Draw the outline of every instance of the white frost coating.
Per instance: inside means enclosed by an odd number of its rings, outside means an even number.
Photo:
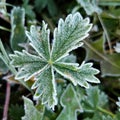
[[[57,88],[55,80],[54,71],[53,67],[51,67],[52,75],[53,78],[52,81],[53,86],[54,90],[53,95],[54,103],[51,107],[54,111],[54,106],[57,105],[58,102],[57,97],[57,92],[56,88]]]
[[[56,87],[57,87],[55,79],[54,70],[60,74],[64,77],[70,80],[76,86],[77,84],[88,89],[89,85],[87,82],[99,83],[98,82],[97,78],[93,76],[99,72],[96,69],[92,68],[92,63],[86,64],[82,63],[80,67],[78,63],[60,62],[60,59],[62,62],[62,58],[64,58],[69,55],[69,52],[82,46],[83,45],[82,40],[89,36],[88,32],[89,32],[93,24],[89,24],[90,21],[89,18],[83,19],[80,13],[76,12],[78,13],[68,15],[65,20],[61,19],[59,20],[58,24],[58,28],[55,28],[53,36],[53,43],[50,52],[50,31],[51,30],[47,29],[47,24],[43,21],[42,29],[38,30],[35,26],[31,26],[30,32],[26,31],[26,34],[29,39],[31,47],[33,47],[37,55],[33,55],[29,53],[26,51],[20,52],[16,51],[15,54],[10,56],[12,60],[11,64],[18,68],[18,72],[15,78],[18,79],[23,79],[26,81],[33,77],[35,81],[32,86],[31,89],[36,89],[35,92],[34,96],[33,96],[35,100],[41,99],[42,103],[43,104],[47,104],[50,109],[51,107],[54,111],[55,104],[56,106],[58,102],[57,97],[57,92]],[[89,79],[94,79],[92,80]]]

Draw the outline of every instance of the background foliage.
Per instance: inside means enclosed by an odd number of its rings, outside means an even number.
[[[26,120],[30,119],[39,120],[96,120],[120,120],[120,54],[120,43],[119,45],[120,37],[120,0],[56,0],[58,1],[52,0],[10,0],[0,0],[0,37],[2,41],[0,44],[0,85],[0,118],[3,119],[3,109],[5,102],[6,97],[5,96],[7,87],[6,83],[10,83],[11,89],[10,94],[10,102],[8,112],[8,119],[13,120]],[[11,56],[18,62],[21,57],[18,55],[30,57],[29,53],[37,55],[36,51],[28,43],[29,41],[27,37],[28,36],[32,37],[29,33],[26,37],[25,30],[29,31],[37,36],[37,30],[39,33],[40,25],[42,30],[47,35],[49,34],[49,30],[46,30],[46,25],[41,21],[43,20],[48,24],[48,28],[50,28],[50,43],[52,43],[53,35],[55,27],[60,26],[58,22],[61,17],[64,21],[68,14],[73,14],[77,12],[80,12],[83,18],[89,17],[90,21],[93,25],[88,37],[83,40],[83,46],[72,51],[69,56],[62,59],[62,62],[71,63],[76,63],[82,64],[83,61],[88,62],[93,62],[93,67],[99,70],[100,72],[96,77],[100,79],[101,84],[91,84],[89,89],[86,89],[79,86],[74,87],[72,83],[68,81],[58,73],[54,76],[57,83],[57,90],[58,104],[55,108],[54,111],[45,106],[40,104],[44,101],[39,100],[37,103],[33,100],[33,96],[35,91],[30,89],[34,82],[34,76],[27,81],[20,80],[16,81],[14,76],[17,71],[13,65],[9,64],[11,60],[8,56],[8,54],[13,54],[15,50],[19,50],[15,53],[20,57]],[[63,49],[60,47],[53,52],[56,54]],[[30,27],[31,25],[36,26],[32,31]],[[24,52],[20,54],[23,49],[29,52],[28,53]],[[32,38],[31,40],[31,44],[35,44]],[[40,58],[32,56],[36,60]],[[61,67],[58,65],[56,65],[56,69]],[[55,56],[53,56],[53,60],[56,60]],[[32,114],[32,119],[28,117]],[[90,65],[86,63],[84,64],[90,66]],[[19,63],[13,63],[17,65]],[[49,73],[43,73],[43,75]],[[43,61],[43,66],[45,64]],[[51,71],[50,69],[47,70]]]

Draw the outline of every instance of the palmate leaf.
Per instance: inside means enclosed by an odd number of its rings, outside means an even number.
[[[22,120],[43,120],[44,108],[44,106],[43,105],[39,106],[37,106],[35,107],[32,101],[29,99],[25,97],[23,97],[24,101],[24,104],[25,114],[22,118]],[[39,110],[36,108],[41,108]]]
[[[88,36],[88,33],[91,27],[91,24],[89,24],[89,20],[88,18],[84,19],[81,17],[80,13],[76,13],[73,15],[71,14],[67,16],[67,17],[64,22],[61,18],[58,24],[58,28],[55,29],[53,39],[53,43],[50,50],[50,32],[48,28],[47,30],[47,26],[43,21],[42,28],[43,29],[38,30],[35,26],[31,26],[30,31],[31,32],[26,32],[30,42],[30,45],[34,48],[35,52],[35,56],[31,54],[26,51],[21,52],[15,51],[15,54],[11,55],[12,60],[11,64],[12,64],[18,68],[18,72],[15,79],[19,79],[24,78],[24,80],[28,80],[32,77],[34,77],[35,82],[32,86],[32,89],[36,89],[35,93],[34,98],[37,99],[41,98],[42,102],[42,104],[47,104],[49,107],[54,109],[54,107],[57,103],[57,99],[56,86],[54,71],[58,72],[60,74],[73,82],[74,85],[80,85],[85,87],[89,87],[88,86],[87,80],[89,82],[98,83],[99,81],[94,75],[98,73],[98,70],[92,68],[92,63],[82,64],[79,68],[77,63],[69,63],[68,61],[65,63],[62,62],[64,57],[69,54],[70,51],[82,45],[81,41]],[[71,76],[73,77],[69,77],[69,75]]]
[[[89,19],[87,18],[83,20],[82,16],[78,13],[77,13],[73,15],[72,14],[68,15],[66,19],[65,20],[64,22],[63,19],[60,19],[58,25],[58,29],[57,27],[54,31],[54,37],[52,49],[51,55],[52,57],[52,61],[57,61],[64,57],[65,56],[71,51],[74,49],[75,49],[81,46],[83,44],[79,43],[81,41],[88,36],[88,32],[91,28],[92,26],[93,25],[89,24]]]
[[[75,91],[72,85],[68,85],[68,86],[61,97],[60,102],[61,100],[61,105],[64,107],[62,111],[56,120],[77,120],[77,116],[76,112],[81,110],[82,112],[82,108],[81,107]]]

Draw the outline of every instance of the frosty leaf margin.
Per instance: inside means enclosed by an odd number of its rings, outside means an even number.
[[[42,103],[43,104],[47,104],[49,108],[55,109],[54,108],[54,106],[57,105],[57,85],[55,79],[55,71],[62,75],[64,77],[72,82],[75,86],[78,85],[83,86],[81,87],[89,88],[89,86],[88,82],[94,83],[98,83],[100,82],[94,75],[98,74],[99,72],[98,70],[92,67],[92,63],[84,63],[83,61],[83,64],[79,66],[79,64],[75,63],[62,62],[62,58],[69,55],[69,52],[79,47],[83,44],[82,41],[84,39],[90,34],[87,33],[91,30],[92,24],[90,24],[89,18],[87,18],[83,19],[80,13],[76,12],[78,13],[68,15],[65,20],[61,19],[59,20],[57,29],[55,28],[53,36],[52,47],[50,44],[50,31],[47,27],[47,23],[43,22],[41,29],[38,30],[35,26],[31,26],[30,31],[30,32],[26,31],[26,34],[30,42],[31,47],[33,47],[35,54],[29,53],[27,51],[23,50],[22,52],[16,51],[15,50],[15,54],[11,54],[10,56],[12,60],[11,64],[18,68],[18,71],[15,78],[19,79],[23,78],[25,81],[31,79],[29,78],[34,77],[35,82],[33,84],[31,88],[35,90],[34,99],[39,100],[37,99],[41,99]]]

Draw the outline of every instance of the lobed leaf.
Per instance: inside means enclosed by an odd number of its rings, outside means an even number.
[[[41,104],[41,110],[39,110],[36,108],[31,100],[25,97],[23,97],[24,101],[24,104],[25,114],[22,118],[22,120],[43,120],[44,108]]]
[[[34,55],[31,54],[26,51],[21,52],[15,51],[15,55],[10,55],[11,59],[12,59],[11,64],[18,68],[18,72],[16,76],[16,79],[22,79],[22,77],[25,81],[31,79],[29,78],[34,77],[35,82],[32,86],[32,89],[35,89],[34,99],[40,99],[42,100],[42,104],[47,104],[50,108],[54,109],[54,108],[57,103],[56,83],[55,81],[54,74],[54,70],[66,78],[71,80],[75,86],[76,85],[78,84],[87,88],[88,88],[88,82],[98,83],[99,81],[94,75],[98,73],[98,70],[92,68],[92,64],[91,63],[83,64],[79,67],[77,66],[80,64],[74,63],[69,63],[69,58],[67,59],[64,57],[72,50],[82,45],[82,40],[87,37],[92,25],[90,24],[89,23],[89,18],[83,19],[79,13],[75,13],[74,15],[71,14],[67,16],[67,17],[64,22],[61,18],[58,24],[58,28],[55,29],[54,34],[54,38],[52,48],[52,50],[50,50],[50,32],[48,28],[47,30],[47,26],[43,21],[43,25],[41,30],[39,31],[35,26],[31,26],[30,31],[31,32],[26,32],[28,39],[29,37],[30,44],[34,49],[36,54]],[[67,63],[62,62],[62,61],[66,61]],[[75,61],[75,58],[72,60]]]
[[[35,78],[36,81],[35,82],[32,87],[32,89],[38,88],[37,89],[35,93],[34,98],[35,99],[37,99],[41,97],[42,101],[42,104],[44,104],[48,103],[48,106],[53,109],[54,109],[54,107],[57,103],[57,99],[56,94],[57,96],[56,89],[54,74],[53,72],[54,72],[52,68],[48,67],[43,71],[42,70],[41,74],[37,75]]]
[[[74,15],[71,14],[66,17],[65,21],[62,20],[64,19],[60,19],[58,24],[58,28],[55,29],[54,32],[53,47],[52,45],[51,57],[52,61],[57,61],[66,56],[67,54],[68,56],[68,53],[74,49],[75,49],[81,46],[83,44],[79,41],[81,41],[88,36],[88,32],[89,32],[92,26],[93,25],[89,24],[89,20],[88,18],[84,19],[82,17],[79,13],[75,13]]]
[[[31,26],[30,31],[31,32],[26,32],[26,34],[30,41],[30,44],[35,50],[38,54],[40,56],[44,59],[47,60],[49,60],[50,56],[50,39],[49,41],[50,35],[50,31],[51,30],[47,29],[47,23],[46,25],[43,21],[42,28],[40,31],[34,26]]]
[[[92,68],[92,63],[85,63],[87,64],[83,63],[80,67],[76,66],[79,64],[74,64],[66,63],[58,62],[60,63],[55,63],[54,66],[55,70],[60,74],[71,81],[72,81],[72,83],[76,86],[77,84],[86,88],[90,87],[89,86],[88,82],[95,83],[99,83],[99,81],[94,75],[98,73],[100,71],[96,70],[98,69]]]
[[[59,115],[56,120],[77,120],[77,111],[82,111],[82,108],[81,107],[75,91],[72,85],[69,84],[64,92],[61,97],[60,101],[62,106],[63,106],[63,110],[62,111]]]

